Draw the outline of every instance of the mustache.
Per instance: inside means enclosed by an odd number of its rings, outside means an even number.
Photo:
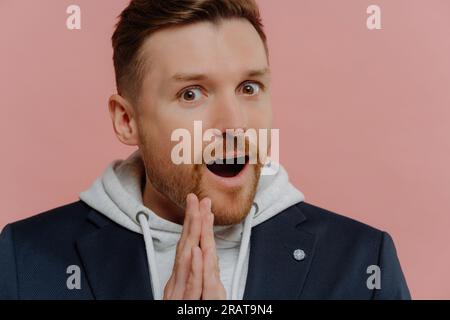
[[[240,134],[239,135],[231,134],[225,132],[220,136],[216,137],[212,143],[206,144],[203,147],[203,154],[201,154],[203,161],[202,163],[209,164],[214,162],[219,163],[236,163],[232,161],[248,161],[252,164],[260,164],[258,163],[260,152],[257,142],[252,140],[248,136]]]

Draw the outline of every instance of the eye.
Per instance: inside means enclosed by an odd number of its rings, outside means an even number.
[[[252,96],[258,94],[261,88],[261,86],[259,83],[253,82],[247,82],[242,85],[241,90],[244,95]]]
[[[192,87],[184,90],[179,94],[179,98],[185,101],[186,102],[190,102],[190,103],[198,101],[202,96],[202,92],[200,88],[196,87]]]

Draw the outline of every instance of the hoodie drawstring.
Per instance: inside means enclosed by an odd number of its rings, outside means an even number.
[[[240,248],[235,270],[233,274],[232,286],[231,291],[231,300],[239,300],[238,294],[239,284],[242,274],[242,270],[248,250],[249,246],[253,217],[257,214],[258,208],[257,204],[254,202],[250,211],[245,220],[243,230]]]
[[[162,300],[163,297],[161,292],[160,281],[156,264],[156,257],[152,237],[147,214],[141,211],[136,215],[136,220],[138,220],[141,227],[145,245],[150,278],[153,295],[154,300]]]
[[[160,281],[156,264],[156,258],[151,231],[148,220],[148,215],[141,211],[136,214],[136,219],[139,223],[141,227],[144,239],[149,270],[152,290],[154,299],[157,300],[162,300],[163,297],[161,292]],[[258,208],[257,204],[253,203],[252,207],[244,222],[241,242],[238,257],[233,275],[231,293],[231,300],[239,300],[238,294],[239,286],[239,282],[242,276],[242,270],[247,254],[249,246],[251,231],[253,217],[257,214]]]

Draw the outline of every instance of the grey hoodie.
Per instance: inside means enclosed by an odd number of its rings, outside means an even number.
[[[80,194],[80,199],[107,217],[123,227],[134,232],[143,234],[149,267],[152,290],[154,299],[161,299],[164,288],[172,272],[175,256],[176,245],[181,235],[182,226],[162,218],[143,205],[141,182],[145,173],[144,166],[138,149],[125,160],[115,160],[106,169],[102,176],[96,179],[90,188]],[[304,195],[289,182],[288,175],[280,164],[275,175],[261,175],[253,205],[245,220],[239,224],[228,226],[215,226],[214,230],[219,263],[221,280],[226,290],[228,299],[242,299],[247,276],[251,228],[265,221],[291,206],[304,200]]]

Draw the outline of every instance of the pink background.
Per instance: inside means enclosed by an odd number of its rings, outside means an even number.
[[[273,77],[273,103],[277,128],[281,128],[281,159],[296,186],[304,192],[307,201],[388,231],[393,236],[413,298],[450,298],[450,168],[450,1],[444,0],[326,0],[259,0],[270,45]],[[86,189],[111,160],[124,157],[133,150],[120,144],[114,136],[107,111],[107,98],[115,91],[110,40],[115,19],[128,1],[54,0],[26,1],[0,0],[0,86],[1,100],[0,135],[2,143],[0,194],[0,228],[9,222],[76,200],[79,191]],[[82,30],[69,31],[66,27],[66,7],[75,3],[82,8]],[[369,31],[366,27],[366,8],[371,4],[380,5],[382,12],[382,30]]]

